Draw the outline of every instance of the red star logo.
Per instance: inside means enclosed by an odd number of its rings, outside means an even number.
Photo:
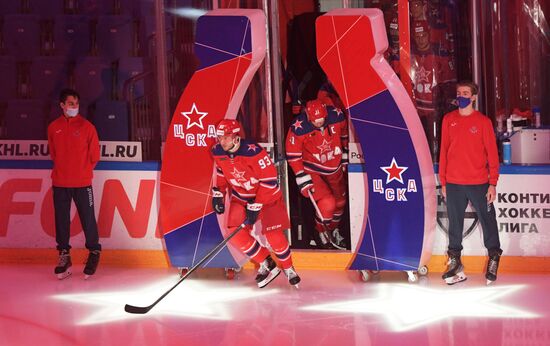
[[[415,80],[416,78],[416,83],[424,82],[429,83],[431,83],[430,77],[430,73],[431,75],[432,71],[426,70],[422,65],[418,71],[416,71]]]
[[[187,118],[187,125],[186,129],[188,129],[192,127],[192,126],[196,126],[204,130],[204,128],[202,122],[203,118],[209,113],[205,112],[199,112],[197,108],[195,103],[193,103],[191,110],[187,112],[181,112],[182,115],[186,118]]]
[[[295,130],[299,128],[302,128],[302,125],[301,125],[303,121],[296,120],[294,124],[291,125],[295,127]]]
[[[231,173],[235,178],[238,181],[246,181],[245,177],[244,179],[245,171],[238,171],[236,167],[234,167],[234,169]]]
[[[402,175],[408,168],[409,167],[399,166],[397,165],[395,158],[392,158],[392,162],[391,162],[390,166],[383,167],[379,167],[387,174],[386,184],[394,180],[398,181],[402,184],[404,184],[403,180]]]
[[[255,152],[258,147],[254,144],[248,144],[248,151],[252,151]]]
[[[330,147],[331,142],[326,141],[326,139],[323,139],[323,143],[316,147],[320,150],[320,154],[323,154],[325,152],[330,152],[331,150],[331,145]]]

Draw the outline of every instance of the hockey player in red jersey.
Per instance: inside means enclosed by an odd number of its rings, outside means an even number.
[[[400,74],[400,55],[399,33],[398,26],[398,16],[397,11],[391,11],[391,15],[389,17],[388,33],[389,43],[388,48],[384,54],[385,58],[399,78]]]
[[[429,24],[425,21],[417,21],[413,23],[413,46],[411,63],[414,101],[429,142],[431,146],[431,151],[434,158],[438,157],[437,153],[439,146],[437,140],[436,128],[442,113],[441,108],[445,108],[447,101],[452,90],[452,86],[456,81],[456,74],[454,69],[454,65],[447,52],[433,46],[430,40]]]
[[[223,214],[225,210],[225,199],[229,198],[229,207],[226,224],[229,231],[234,231],[243,221],[246,226],[229,241],[238,248],[253,261],[260,265],[256,279],[257,284],[261,288],[268,284],[279,275],[280,270],[270,255],[270,251],[259,243],[250,233],[257,221],[261,221],[262,232],[282,267],[291,285],[296,285],[300,282],[300,278],[293,267],[289,244],[283,232],[291,226],[278,181],[277,172],[271,159],[265,150],[255,142],[242,138],[241,126],[237,120],[224,119],[217,125],[216,132],[218,143],[212,147],[212,154],[215,162],[216,176],[213,190],[212,207],[217,214]]]
[[[430,39],[433,45],[443,51],[448,52],[451,57],[453,56],[455,51],[453,30],[454,22],[453,9],[455,10],[456,5],[452,5],[446,0],[428,0],[427,11],[427,20],[430,26]]]
[[[286,154],[288,162],[296,176],[296,182],[303,196],[309,199],[310,193],[315,201],[316,213],[315,218],[316,224],[315,228],[319,233],[323,248],[346,248],[338,229],[346,203],[346,184],[344,172],[344,168],[348,160],[348,130],[346,118],[343,112],[331,106],[324,105],[319,99],[308,102],[304,111],[294,119],[288,132],[286,140]]]
[[[410,0],[409,4],[411,19],[413,21],[427,20],[427,4],[426,0]]]

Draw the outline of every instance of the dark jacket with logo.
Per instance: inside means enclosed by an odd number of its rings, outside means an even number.
[[[61,116],[51,123],[48,128],[48,141],[50,153],[54,166],[51,174],[53,186],[60,187],[81,187],[90,186],[92,182],[93,170],[96,164],[99,160],[99,145],[98,136],[94,125],[84,118],[79,115],[73,118]]]

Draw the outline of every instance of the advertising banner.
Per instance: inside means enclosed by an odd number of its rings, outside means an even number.
[[[0,160],[50,160],[49,148],[47,140],[0,140]],[[100,161],[136,162],[142,162],[142,147],[141,142],[109,141],[100,141]]]
[[[93,186],[100,241],[104,249],[142,249],[163,250],[162,237],[157,227],[158,217],[158,171],[146,171],[94,170]],[[55,248],[55,238],[54,214],[50,173],[50,169],[0,169],[0,248]],[[71,212],[71,246],[83,249],[85,241],[74,203]]]

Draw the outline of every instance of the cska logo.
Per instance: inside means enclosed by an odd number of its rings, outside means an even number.
[[[398,165],[394,156],[389,166],[381,166],[380,168],[386,175],[385,184],[383,183],[383,179],[373,179],[373,192],[377,192],[383,195],[388,202],[398,201],[399,202],[407,202],[407,193],[415,193],[418,191],[415,179],[408,179],[405,187],[405,180],[403,176],[406,171],[407,171],[408,167]],[[397,182],[390,185],[393,186],[388,186],[393,182]]]
[[[187,119],[187,123],[186,130],[190,129],[191,127],[196,126],[204,130],[204,129],[202,121],[206,116],[209,112],[199,112],[197,108],[195,103],[193,103],[191,110],[187,112],[181,112],[182,115]]]
[[[231,173],[232,174],[234,178],[230,178],[229,181],[233,186],[238,186],[243,188],[248,191],[253,190],[255,185],[259,182],[258,180],[252,177],[251,178],[250,180],[247,180],[245,176],[246,171],[239,171],[235,166],[234,169]]]
[[[207,147],[206,138],[215,138],[216,136],[215,125],[207,125],[206,131],[203,121],[209,112],[200,112],[194,102],[188,112],[181,112],[181,114],[184,118],[184,123],[174,124],[174,137],[182,139],[188,147],[192,147],[196,146],[203,147]],[[203,132],[193,133],[188,130],[194,127],[198,128],[194,131],[202,130]],[[185,123],[185,129],[183,128]]]
[[[335,146],[333,151],[331,145],[332,141],[328,141],[324,138],[323,141],[321,145],[315,147],[317,147],[319,151],[318,153],[313,153],[313,155],[317,160],[319,162],[324,164],[326,162],[332,160],[337,156],[342,154],[342,151],[339,146]]]

